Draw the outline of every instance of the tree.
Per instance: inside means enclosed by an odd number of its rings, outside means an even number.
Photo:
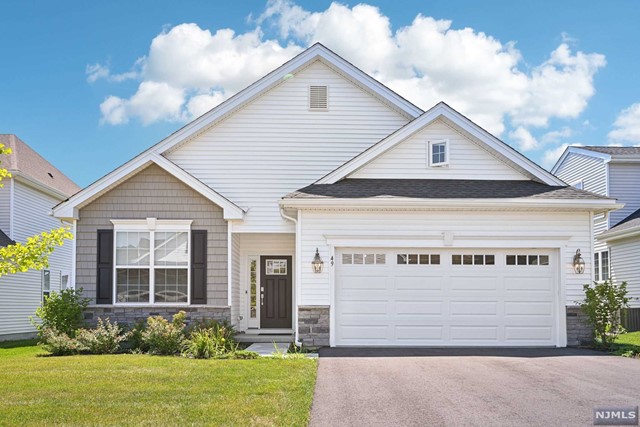
[[[49,264],[48,260],[49,256],[57,246],[61,246],[64,242],[64,240],[73,238],[72,233],[65,227],[61,227],[47,232],[43,232],[35,236],[29,237],[25,243],[17,243],[4,247],[0,247],[0,277],[7,274],[22,272],[32,269],[37,270],[47,268]],[[0,166],[0,187],[3,187],[2,179],[12,177],[8,170]],[[0,143],[0,155],[10,155],[12,150]]]
[[[610,349],[612,345],[620,334],[624,332],[620,316],[622,310],[629,307],[629,303],[632,299],[627,296],[627,283],[623,282],[618,285],[611,282],[611,280],[607,280],[603,282],[594,282],[593,287],[589,285],[584,285],[585,299],[579,303],[581,307],[588,317],[589,321],[593,328],[593,332],[597,344],[606,349]]]

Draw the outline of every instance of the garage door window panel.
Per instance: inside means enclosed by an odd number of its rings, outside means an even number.
[[[466,254],[462,255],[454,254],[452,257],[452,265],[488,265],[490,266],[495,265],[495,255],[491,254]]]
[[[396,257],[396,263],[399,265],[440,265],[440,254],[430,254],[408,253],[399,253]]]

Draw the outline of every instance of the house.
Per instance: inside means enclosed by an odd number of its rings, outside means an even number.
[[[78,186],[16,136],[11,134],[0,135],[0,143],[13,150],[10,155],[0,155],[0,167],[8,169],[13,177],[3,179],[0,191],[0,246],[2,247],[18,242],[25,242],[28,237],[62,226],[59,220],[50,215],[52,207],[80,190]],[[29,319],[43,301],[43,297],[53,291],[57,291],[71,285],[72,257],[72,245],[68,243],[55,249],[50,258],[50,268],[41,271],[31,270],[27,272],[7,275],[0,277],[0,340],[17,339],[32,336],[36,332]]]
[[[594,251],[594,264],[592,280],[598,281],[610,279],[615,282],[627,281],[628,285],[629,295],[635,298],[630,304],[640,324],[640,295],[640,269],[637,260],[640,255],[640,194],[637,187],[640,182],[640,147],[569,146],[565,151],[551,171],[572,186],[604,196],[614,197],[625,206],[621,209],[595,215],[593,219]]]
[[[74,222],[76,263],[73,274],[92,302],[86,317],[106,316],[128,323],[151,313],[168,315],[184,308],[192,319],[210,317],[229,319],[244,334],[292,334],[296,341],[315,346],[563,346],[578,341],[579,324],[574,306],[591,274],[591,217],[620,207],[615,200],[570,187],[445,104],[423,111],[318,43],[269,74],[54,208],[55,217]],[[579,249],[586,264],[583,275],[574,271],[574,257]]]

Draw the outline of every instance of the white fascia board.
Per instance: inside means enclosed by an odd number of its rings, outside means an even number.
[[[152,163],[156,164],[167,172],[217,205],[223,208],[224,219],[242,219],[244,214],[243,210],[179,167],[165,158],[152,152],[148,152],[133,159],[97,181],[53,209],[53,216],[60,218],[80,220],[78,210],[89,200],[98,195]]]
[[[640,226],[635,226],[627,229],[622,230],[618,231],[609,231],[596,236],[596,239],[600,241],[606,242],[628,238],[640,236]]]
[[[440,209],[445,210],[508,209],[564,209],[593,211],[606,211],[619,209],[625,205],[616,203],[614,199],[599,200],[536,199],[424,199],[390,198],[378,197],[380,198],[356,199],[283,199],[279,202],[283,207],[299,209],[353,208],[358,209]]]
[[[158,153],[163,153],[209,127],[233,111],[241,107],[257,96],[270,89],[282,81],[287,74],[293,74],[298,70],[315,60],[320,58],[337,69],[347,77],[386,100],[408,116],[415,118],[424,112],[417,107],[320,44],[316,44],[300,54],[248,87],[174,133],[156,145],[153,150]]]
[[[373,146],[315,182],[317,184],[332,184],[346,177],[361,168],[415,133],[427,126],[441,116],[445,117],[458,127],[486,144],[490,149],[499,154],[547,185],[566,185],[564,182],[539,166],[462,115],[446,104],[441,102],[436,105],[417,118]]]

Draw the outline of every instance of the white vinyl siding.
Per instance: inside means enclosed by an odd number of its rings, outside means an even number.
[[[416,248],[444,247],[443,231],[453,231],[453,246],[470,245],[477,247],[484,245],[499,247],[530,242],[544,248],[545,240],[534,240],[546,235],[548,240],[564,236],[569,238],[563,245],[560,262],[560,272],[566,279],[566,304],[572,305],[583,296],[582,286],[590,280],[592,263],[591,256],[585,248],[590,248],[589,214],[573,212],[442,212],[438,211],[424,212],[362,212],[302,211],[301,268],[300,305],[330,305],[329,279],[331,272],[331,266],[319,274],[311,272],[311,263],[317,246],[326,266],[330,256],[327,236],[366,236],[384,241],[409,239],[416,242]],[[577,275],[573,270],[572,261],[577,248],[582,250],[586,265],[585,274]],[[464,236],[473,236],[474,241],[466,241]],[[416,236],[426,236],[422,240]]]
[[[621,209],[611,212],[610,217],[610,227],[614,226],[629,215],[640,208],[640,164],[621,163],[611,162],[609,165],[610,194],[626,205]]]
[[[564,160],[556,172],[556,175],[566,183],[574,183],[578,181],[583,181],[583,190],[606,196],[607,194],[607,167],[603,159],[583,155],[575,153],[569,153]]]
[[[311,184],[407,123],[407,119],[321,62],[317,61],[310,65],[199,136],[166,154],[169,159],[241,207],[248,210],[244,221],[234,225],[234,232],[294,232],[294,226],[280,217],[278,202],[284,195]],[[324,112],[309,111],[308,104],[309,85],[326,85],[330,87],[330,109]]]
[[[31,271],[0,277],[0,336],[17,333],[30,333],[35,331],[29,320],[29,316],[34,316],[35,311],[42,301],[42,271]],[[14,179],[14,197],[13,238],[19,242],[25,242],[27,238],[44,231],[48,231],[61,226],[60,220],[49,215],[53,206],[61,201],[19,181]],[[49,258],[50,265],[48,269],[50,274],[51,291],[59,292],[62,272],[66,274],[71,271],[71,264],[72,243],[67,240],[62,247],[57,247]],[[5,190],[11,184],[6,179]]]
[[[239,257],[240,263],[240,315],[244,317],[238,324],[238,330],[246,330],[248,326],[249,310],[248,311],[249,303],[249,256],[255,256],[259,263],[259,257],[267,255],[280,256],[295,256],[295,234],[273,233],[265,234],[243,233],[233,235],[239,239],[240,247],[240,253]],[[295,270],[291,276],[295,279]],[[296,269],[295,262],[292,268]],[[295,282],[293,285],[295,290]]]
[[[630,297],[635,298],[629,303],[633,307],[640,307],[640,270],[638,267],[638,261],[640,258],[640,241],[636,238],[629,238],[610,242],[610,270],[612,281],[620,283],[626,280]]]
[[[12,181],[11,179],[5,179],[0,182],[5,185],[0,188],[0,228],[6,235],[10,237],[11,232],[10,227],[10,217],[11,211],[10,197]]]
[[[529,179],[492,155],[488,151],[457,132],[441,120],[437,120],[358,170],[351,174],[349,178],[423,179],[475,179],[498,180],[524,180]],[[431,162],[428,141],[439,142],[446,139],[448,144],[446,166],[442,167],[429,167]]]

